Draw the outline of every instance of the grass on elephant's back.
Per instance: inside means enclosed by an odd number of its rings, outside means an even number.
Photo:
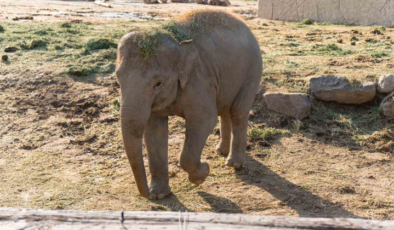
[[[141,56],[146,60],[155,53],[155,48],[162,40],[167,35],[179,44],[186,41],[190,42],[199,38],[200,35],[204,33],[209,33],[219,28],[231,29],[232,30],[243,26],[242,19],[235,15],[221,10],[193,10],[174,19],[158,27],[151,28],[141,31],[135,36],[134,41],[138,45]]]

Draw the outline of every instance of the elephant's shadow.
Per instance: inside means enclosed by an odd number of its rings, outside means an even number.
[[[284,204],[297,212],[300,217],[323,217],[330,218],[335,217],[360,218],[360,217],[342,208],[341,205],[335,204],[312,193],[305,188],[295,184],[287,180],[276,173],[263,164],[255,160],[251,156],[247,155],[245,167],[236,171],[236,177],[248,184],[259,187],[261,189],[269,193]],[[253,177],[250,176],[248,168],[257,168],[260,170],[253,170]]]
[[[302,217],[335,217],[360,218],[360,217],[344,209],[341,205],[335,204],[312,193],[306,189],[291,182],[282,177],[261,163],[252,158],[248,154],[244,168],[235,171],[237,178],[248,184],[255,186],[269,193],[274,197],[279,200],[285,205],[294,210]],[[225,212],[242,213],[242,209],[235,203],[229,199],[223,198],[204,192],[198,192],[199,195],[210,205],[213,212],[221,213]],[[152,201],[155,203],[163,205],[174,211],[194,212],[182,204],[182,203],[173,193],[169,198],[159,201]],[[260,170],[253,170],[253,176],[249,176],[249,169],[254,169],[257,168]]]
[[[220,197],[204,192],[199,191],[201,192],[197,192],[199,196],[200,196],[211,206],[211,210],[216,213],[242,213],[243,211],[239,208],[237,204],[228,199]],[[182,203],[175,194],[171,194],[169,197],[163,200],[157,201],[152,201],[152,203],[164,205],[172,211],[191,212],[195,211],[189,209],[185,206]]]

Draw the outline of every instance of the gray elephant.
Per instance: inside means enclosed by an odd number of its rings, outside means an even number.
[[[132,32],[123,37],[118,46],[116,75],[120,84],[122,97],[121,110],[121,123],[124,145],[140,194],[148,199],[161,199],[170,194],[168,166],[168,117],[176,115],[184,118],[186,123],[186,138],[180,157],[180,165],[188,174],[190,181],[197,185],[203,183],[209,173],[209,165],[201,161],[201,154],[207,138],[217,123],[217,117],[220,116],[220,142],[217,147],[217,153],[228,157],[225,165],[239,169],[244,163],[247,139],[248,116],[261,80],[262,70],[262,60],[260,48],[254,36],[242,20],[231,14],[217,10],[195,10],[181,16],[164,26],[143,32]],[[151,176],[150,188],[148,188],[141,145],[144,137],[147,151]]]

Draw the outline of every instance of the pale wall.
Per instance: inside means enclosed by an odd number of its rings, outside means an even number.
[[[357,25],[379,25],[383,26],[394,27],[394,0],[259,0],[258,7],[258,17],[274,20],[289,21],[301,21],[304,19],[309,18],[318,22],[328,22],[336,24]]]

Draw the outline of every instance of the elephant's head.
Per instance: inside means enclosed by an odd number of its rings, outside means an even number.
[[[149,198],[149,193],[143,160],[142,149],[142,140],[146,123],[150,116],[151,112],[159,111],[171,105],[176,99],[178,93],[186,88],[187,83],[194,73],[199,63],[198,52],[192,42],[185,42],[181,45],[171,36],[165,33],[148,34],[133,32],[123,37],[118,46],[117,63],[116,75],[120,84],[122,97],[121,110],[121,121],[124,145],[140,194],[145,197]]]

